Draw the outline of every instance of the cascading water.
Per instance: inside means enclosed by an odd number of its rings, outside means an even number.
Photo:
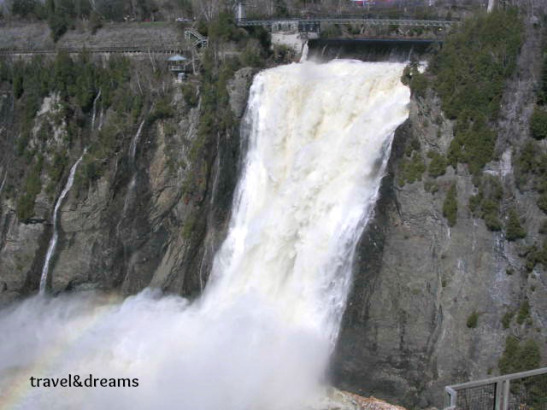
[[[244,125],[248,134],[246,158],[236,194],[228,236],[215,258],[211,277],[201,298],[192,304],[179,297],[165,297],[150,289],[121,301],[81,294],[52,298],[32,298],[0,314],[0,336],[0,407],[6,403],[14,408],[83,408],[221,410],[296,410],[317,397],[345,305],[355,245],[373,209],[396,127],[406,119],[410,91],[399,82],[404,65],[396,63],[367,63],[340,60],[321,65],[309,63],[277,67],[257,74],[252,87]],[[72,373],[84,376],[139,378],[139,388],[107,389],[103,388],[27,389],[29,377],[62,377]]]
[[[2,193],[5,185],[5,181],[6,183],[8,173],[6,169],[4,176],[1,183],[0,184],[0,194]]]
[[[132,201],[134,200],[137,177],[135,163],[136,152],[138,144],[145,123],[144,119],[140,124],[130,144],[129,151],[128,150],[129,158],[129,164],[132,172],[132,176],[130,181],[128,185],[127,192],[124,200],[124,204],[121,217],[116,227],[116,231],[119,236],[121,226],[125,219],[127,212]]]
[[[306,41],[303,46],[301,54],[300,63],[306,62],[308,60],[309,50],[308,42]]]
[[[99,99],[101,95],[101,90],[100,88],[93,102],[92,113],[91,130],[93,131],[95,126],[96,112],[96,106]]]
[[[49,243],[41,275],[39,289],[40,294],[44,294],[46,290],[48,274],[51,260],[54,254],[58,239],[58,214],[63,201],[66,196],[72,187],[76,171],[85,154],[86,150],[74,164],[70,170],[68,179],[55,205],[53,215],[53,233]]]
[[[129,150],[129,154],[131,166],[134,166],[136,151],[145,122],[145,120],[143,120],[140,124],[135,135],[130,144]]]

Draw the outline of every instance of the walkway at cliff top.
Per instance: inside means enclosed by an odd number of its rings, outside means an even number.
[[[359,16],[340,16],[338,17],[324,17],[302,18],[255,19],[238,19],[236,24],[243,27],[250,26],[261,26],[274,29],[289,26],[299,27],[301,31],[306,28],[314,26],[318,27],[322,24],[349,25],[387,26],[424,27],[448,28],[457,22],[453,20],[427,19],[410,19],[374,18],[370,18]]]
[[[186,44],[183,31],[177,23],[128,23],[106,24],[94,34],[87,30],[69,30],[61,37],[57,43],[53,42],[50,30],[46,23],[25,24],[21,23],[14,23],[0,26],[0,54],[26,54],[55,53],[59,50],[78,52],[85,48],[91,52],[152,52],[175,53],[182,51]]]

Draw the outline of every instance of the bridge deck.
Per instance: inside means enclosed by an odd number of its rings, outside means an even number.
[[[270,27],[276,24],[291,23],[303,25],[315,24],[319,24],[323,23],[328,24],[362,24],[374,26],[390,25],[407,26],[434,27],[443,27],[447,28],[457,22],[450,20],[428,20],[406,19],[388,19],[378,18],[378,19],[362,17],[342,17],[338,18],[325,17],[323,18],[311,18],[307,19],[297,18],[275,19],[265,20],[255,20],[241,19],[236,22],[240,26],[263,26]]]

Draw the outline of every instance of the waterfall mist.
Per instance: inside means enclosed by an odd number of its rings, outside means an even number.
[[[82,408],[224,410],[281,410],[302,409],[319,397],[330,352],[336,339],[350,281],[354,249],[375,204],[395,129],[407,118],[410,91],[400,83],[404,63],[368,63],[340,60],[321,65],[312,63],[294,64],[266,70],[255,76],[243,125],[248,129],[247,151],[235,199],[227,238],[215,257],[212,274],[201,298],[191,303],[180,297],[166,296],[149,289],[124,300],[115,297],[80,293],[52,298],[37,296],[0,310],[0,408],[29,409],[41,408],[64,409]],[[29,377],[65,377],[69,375],[139,378],[138,388],[30,388]]]

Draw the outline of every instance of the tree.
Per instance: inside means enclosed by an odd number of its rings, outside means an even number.
[[[13,15],[25,18],[30,16],[34,14],[36,7],[40,4],[35,0],[13,0],[11,7],[11,11]]]
[[[211,21],[218,15],[222,8],[221,0],[193,0],[192,8],[193,8],[195,14],[197,14],[197,17],[206,20],[207,22]]]
[[[515,209],[511,208],[509,212],[508,221],[506,227],[506,238],[510,241],[514,241],[526,237],[526,232],[520,223],[518,215]]]
[[[122,21],[124,14],[124,5],[123,0],[97,0],[95,4],[96,10],[98,13],[102,15],[104,19],[108,20],[117,21]]]
[[[451,185],[446,196],[445,200],[443,204],[443,216],[448,220],[448,225],[452,227],[456,224],[457,218],[457,211],[458,207],[457,200],[457,189],[455,183]]]
[[[530,128],[532,136],[537,140],[541,140],[547,137],[547,112],[539,107],[536,107],[530,121]]]

